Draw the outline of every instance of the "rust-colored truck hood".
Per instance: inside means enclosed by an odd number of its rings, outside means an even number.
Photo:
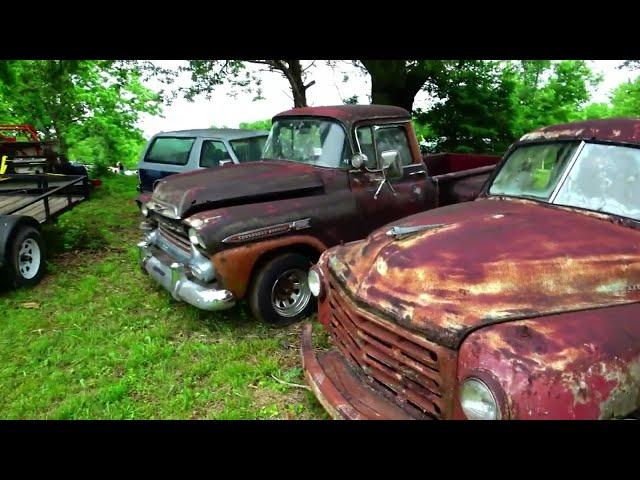
[[[192,212],[206,205],[209,209],[224,205],[279,199],[288,196],[302,196],[322,191],[324,185],[321,176],[313,166],[283,161],[260,161],[209,169],[204,169],[171,176],[160,181],[154,189],[153,200],[176,207],[178,216],[183,217],[188,210]]]
[[[557,207],[545,206],[529,201],[487,198],[416,214],[392,225],[416,225],[445,224],[440,227],[395,240],[385,234],[391,224],[376,231],[364,241],[344,245],[331,250],[339,261],[328,258],[330,267],[355,299],[391,318],[401,325],[424,333],[427,338],[455,349],[469,332],[484,325],[560,312],[572,311],[640,301],[640,231],[613,223],[606,217]]]

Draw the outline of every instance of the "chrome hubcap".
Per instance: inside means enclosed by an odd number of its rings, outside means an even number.
[[[272,288],[272,306],[279,315],[283,317],[292,317],[297,315],[303,311],[308,304],[311,296],[307,280],[307,272],[299,269],[293,269],[285,272],[277,279]]]
[[[41,255],[40,249],[36,241],[31,238],[27,239],[21,244],[18,255],[18,268],[23,278],[27,279],[31,279],[35,277],[40,269]]]

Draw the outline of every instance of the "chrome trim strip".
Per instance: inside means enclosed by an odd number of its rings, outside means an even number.
[[[293,230],[297,231],[311,227],[310,218],[300,219],[300,220],[268,226],[237,233],[226,237],[222,241],[222,243],[242,243],[257,239],[279,235]],[[261,235],[260,232],[266,232]]]

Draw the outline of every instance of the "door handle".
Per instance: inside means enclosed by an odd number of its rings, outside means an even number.
[[[418,170],[420,171],[410,172],[409,175],[411,176],[423,174],[425,174],[427,173],[426,170]]]

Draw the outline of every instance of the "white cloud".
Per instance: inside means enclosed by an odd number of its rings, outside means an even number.
[[[263,100],[254,101],[252,95],[241,92],[234,98],[228,95],[232,90],[224,84],[215,90],[210,101],[201,96],[191,103],[181,97],[177,98],[171,106],[164,108],[163,116],[142,115],[139,125],[146,138],[161,131],[178,130],[193,128],[207,128],[212,125],[236,128],[241,121],[249,122],[269,118],[284,110],[291,108],[293,104],[287,80],[278,73],[261,73]],[[309,88],[307,93],[309,105],[323,105],[342,104],[344,99],[358,94],[360,103],[369,103],[370,79],[357,68],[345,62],[339,62],[335,69],[327,66],[325,61],[318,60],[310,78],[316,80],[316,84]],[[593,70],[603,74],[604,81],[593,94],[593,101],[604,102],[608,101],[608,93],[617,85],[636,76],[627,70],[620,70],[616,68],[623,61],[592,61]],[[429,99],[426,93],[420,92],[416,98],[415,107],[425,107]],[[184,61],[155,61],[166,68],[177,68]],[[177,84],[184,86],[190,81],[189,76],[183,73],[178,77]],[[160,88],[160,83],[150,80],[146,85],[154,90]],[[343,75],[348,75],[348,80],[343,82]]]

